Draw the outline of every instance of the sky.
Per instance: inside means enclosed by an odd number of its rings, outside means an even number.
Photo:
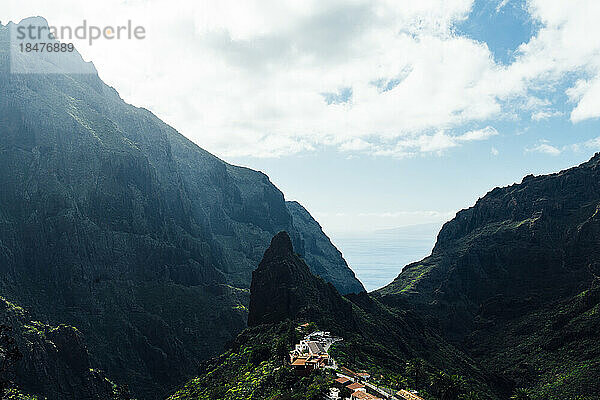
[[[600,4],[597,0],[326,0],[222,0],[218,1],[114,0],[87,2],[72,0],[1,0],[0,17],[2,23],[43,15],[52,26],[79,26],[83,20],[96,26],[123,25],[130,21],[145,28],[145,40],[98,40],[92,45],[82,39],[73,41],[85,59],[94,63],[102,79],[117,90],[127,102],[149,109],[197,144],[229,162],[265,171],[289,200],[298,200],[315,216],[331,236],[448,220],[494,187],[520,182],[524,175],[555,172],[588,160],[600,147]]]

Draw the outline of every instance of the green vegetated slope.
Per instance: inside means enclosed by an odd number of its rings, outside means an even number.
[[[299,252],[311,259],[313,247],[321,252],[312,258],[320,261],[315,270],[333,278],[343,293],[363,291],[363,287],[339,256],[327,263],[327,254],[336,252],[323,232],[302,232],[305,220],[297,227],[281,193],[263,173],[231,165],[201,149],[146,110],[126,104],[112,88],[103,83],[97,74],[60,74],[63,64],[55,64],[56,74],[11,74],[9,68],[9,25],[0,27],[0,201],[0,294],[30,309],[37,319],[67,323],[78,327],[86,335],[92,358],[117,381],[129,384],[135,394],[144,399],[158,398],[196,372],[201,361],[222,352],[225,343],[246,327],[251,275],[274,234],[283,229],[290,231]],[[21,55],[13,60],[28,68],[41,61],[33,55]],[[86,65],[76,52],[64,62]],[[21,24],[46,25],[45,20],[36,17]],[[305,252],[303,236],[311,239],[311,248]]]
[[[399,389],[411,385],[435,397],[437,388],[431,384],[430,376],[439,376],[450,379],[451,375],[460,376],[461,393],[475,391],[491,398],[498,398],[490,385],[494,378],[481,369],[465,354],[432,331],[415,314],[390,308],[367,294],[341,296],[332,285],[311,274],[307,265],[293,250],[289,236],[284,232],[274,237],[259,266],[253,274],[249,320],[250,327],[241,334],[228,352],[211,363],[202,374],[173,395],[173,399],[231,398],[246,399],[291,398],[287,393],[312,392],[332,385],[331,376],[321,373],[304,380],[294,377],[289,366],[284,363],[284,357],[300,337],[294,329],[301,322],[309,322],[344,339],[332,352],[338,362],[347,367],[372,371],[391,387]],[[416,383],[407,369],[406,363],[421,360],[422,366]],[[255,356],[259,358],[264,353],[265,362],[256,364],[251,361]],[[278,393],[284,397],[271,397]],[[262,349],[264,343],[270,350]],[[277,387],[281,392],[270,390]]]
[[[0,395],[4,399],[23,399],[78,400],[83,399],[96,400],[126,400],[130,398],[128,390],[111,382],[101,370],[93,368],[83,336],[77,328],[65,325],[51,326],[39,321],[34,321],[26,310],[0,297],[0,350],[2,367],[0,371],[0,382],[4,391]]]
[[[547,176],[527,176],[520,184],[494,189],[469,209],[462,211],[442,228],[431,256],[406,267],[393,283],[375,293],[378,299],[389,306],[419,311],[438,332],[479,362],[482,368],[504,377],[507,392],[516,387],[530,388],[533,398],[546,399],[579,398],[597,398],[600,394],[597,384],[600,374],[600,347],[598,343],[598,279],[600,268],[600,155],[577,167]]]
[[[322,400],[333,380],[331,373],[315,373],[307,377],[296,376],[289,366],[285,365],[284,361],[289,351],[300,337],[295,330],[297,325],[291,322],[272,324],[246,329],[232,344],[226,353],[206,363],[203,367],[204,373],[200,376],[193,379],[171,396],[168,400],[179,400],[200,399],[204,400],[221,399],[231,400],[258,399]]]

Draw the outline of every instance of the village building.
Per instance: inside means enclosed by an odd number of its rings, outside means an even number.
[[[356,391],[362,391],[366,392],[366,390],[365,385],[362,384],[358,382],[355,382],[351,384],[346,386],[347,388],[353,392]]]
[[[327,397],[327,400],[339,400],[341,399],[340,394],[340,389],[336,388],[330,388],[330,391]]]
[[[368,381],[370,378],[370,374],[366,372],[360,372],[356,374],[359,376],[358,377],[363,381]]]
[[[354,380],[359,380],[360,378],[358,374],[351,370],[345,367],[341,367],[340,369],[341,373],[347,376],[348,376]]]
[[[354,391],[356,392],[352,393],[350,399],[353,400],[382,400],[382,399],[378,397],[363,391]]]
[[[339,378],[335,379],[335,382],[340,385],[343,386],[352,382],[352,380],[351,380],[346,377],[337,377]]]
[[[396,393],[396,394],[400,399],[409,400],[424,400],[424,399],[414,393],[412,393],[406,390],[401,390]]]
[[[334,381],[334,385],[326,396],[325,400],[346,400],[347,398],[342,399],[342,392],[350,392],[350,400],[382,400],[382,398],[367,391],[367,385],[372,393],[376,393],[385,398],[409,400],[424,400],[415,393],[403,390],[394,393],[391,389],[377,388],[368,383],[371,377],[368,372],[355,372],[345,367],[338,368],[335,362],[328,352],[330,347],[336,342],[343,339],[332,336],[330,332],[317,331],[306,335],[294,348],[289,354],[289,361],[296,374],[306,376],[316,370],[323,368],[335,369],[338,377]],[[298,326],[301,329],[308,327],[309,323]]]
[[[301,375],[306,375],[317,369],[324,368],[336,369],[337,365],[333,359],[328,353],[328,349],[332,344],[342,339],[332,337],[329,332],[315,332],[308,335],[295,346],[294,350],[290,352],[290,363],[297,373]]]

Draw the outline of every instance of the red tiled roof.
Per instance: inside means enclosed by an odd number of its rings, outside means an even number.
[[[340,377],[336,379],[335,380],[335,381],[341,384],[346,384],[344,383],[350,382],[350,379],[349,379],[345,377]]]
[[[422,398],[416,395],[405,390],[401,390],[397,392],[397,395],[406,400],[423,400]]]
[[[352,397],[359,399],[368,400],[381,400],[381,399],[375,396],[365,392],[361,391],[354,391],[356,392],[352,393]]]
[[[351,390],[355,390],[360,389],[365,387],[364,385],[358,382],[356,382],[346,386],[347,388]]]

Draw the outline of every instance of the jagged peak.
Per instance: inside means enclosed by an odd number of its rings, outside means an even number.
[[[323,279],[312,274],[304,260],[294,253],[291,239],[287,232],[282,231],[274,236],[258,268],[253,272],[250,290],[250,303],[248,319],[248,326],[254,326],[270,323],[278,323],[287,319],[295,319],[308,313],[312,316],[313,321],[345,319],[351,313],[349,306],[343,299],[332,284],[326,283]]]
[[[593,157],[587,162],[590,164],[595,165],[599,165],[600,163],[600,152],[596,152]]]
[[[77,49],[73,47],[73,51],[67,52],[41,52],[25,53],[18,51],[13,51],[11,55],[11,71],[20,74],[75,74],[98,75],[98,71],[92,62],[85,61]],[[17,43],[29,43],[33,44],[46,43],[66,43],[71,40],[66,38],[64,42],[59,38],[55,38],[56,32],[53,28],[58,29],[50,25],[47,19],[41,16],[32,16],[23,19],[17,23],[11,21],[5,26],[1,25],[3,30],[8,29],[10,37],[9,45],[12,45],[13,50],[17,48]]]
[[[286,231],[281,231],[272,238],[271,243],[265,254],[265,257],[272,256],[281,256],[292,255],[294,252],[292,243],[291,239],[289,235]]]
[[[41,16],[32,16],[23,19],[18,23],[15,25],[24,25],[24,24],[36,26],[42,26],[48,27],[49,25],[47,19]]]

